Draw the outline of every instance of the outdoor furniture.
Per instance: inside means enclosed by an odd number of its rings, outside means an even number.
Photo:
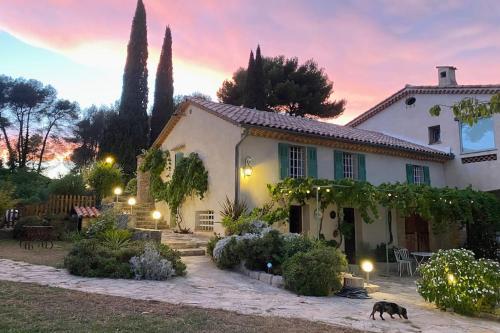
[[[394,249],[394,253],[398,264],[398,271],[401,278],[402,274],[403,268],[406,268],[407,274],[408,272],[410,276],[413,276],[412,266],[412,262],[409,255],[409,251],[407,249],[404,248],[400,249]]]
[[[433,255],[433,253],[431,252],[413,252],[411,253],[415,259],[417,268],[419,266],[425,261]]]
[[[21,248],[24,242],[24,249],[33,249],[33,242],[38,241],[40,246],[46,248],[53,248],[53,226],[23,226],[19,244]],[[48,246],[50,242],[50,247]]]

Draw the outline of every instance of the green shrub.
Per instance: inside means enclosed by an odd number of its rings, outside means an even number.
[[[235,236],[231,236],[222,239],[217,242],[213,251],[213,259],[218,267],[222,269],[228,269],[233,268],[238,265],[241,261],[240,256],[240,250],[238,240]]]
[[[132,248],[125,251],[123,249],[117,250],[113,250],[102,245],[98,239],[85,239],[74,244],[72,249],[65,259],[65,266],[71,274],[89,277],[127,278],[133,278],[133,273],[129,261],[133,256],[137,256],[142,253],[142,249],[138,248]]]
[[[242,215],[236,219],[234,219],[229,216],[225,216],[222,220],[222,224],[225,229],[225,233],[227,236],[236,235],[242,235],[249,232],[251,229],[251,224],[252,220],[246,215]]]
[[[127,247],[130,242],[131,236],[132,238],[132,233],[128,230],[112,229],[108,229],[110,230],[106,230],[99,235],[99,239],[102,241],[102,245],[110,249],[114,250],[118,250]]]
[[[421,277],[417,282],[417,291],[426,301],[435,303],[441,309],[451,308],[456,312],[464,314],[471,314],[476,313],[482,310],[492,310],[500,301],[500,263],[491,260],[483,259],[476,260],[472,251],[461,249],[453,249],[451,250],[441,250],[434,254],[429,261],[421,265],[418,270],[420,273]]]
[[[48,186],[48,190],[49,194],[58,195],[84,195],[88,193],[87,189],[85,187],[85,183],[82,175],[78,174],[67,174],[61,178],[53,180]]]
[[[175,270],[175,274],[178,276],[184,276],[186,273],[186,265],[182,262],[180,254],[180,252],[173,249],[172,249],[166,245],[161,243],[156,245],[157,249],[159,252],[162,258],[167,259],[172,265],[172,266]]]
[[[342,286],[340,273],[346,270],[347,264],[345,256],[337,249],[324,246],[313,249],[307,252],[299,252],[284,262],[283,267],[283,277],[286,288],[300,295],[317,296],[327,296],[332,292],[340,290]]]
[[[218,234],[214,233],[214,237],[213,235],[209,240],[207,244],[207,254],[211,257],[213,257],[213,251],[217,242],[223,238],[223,237]]]
[[[175,275],[175,271],[170,261],[162,257],[153,243],[146,243],[144,251],[140,256],[135,256],[131,258],[130,263],[136,279],[155,280],[166,280]]]
[[[125,193],[132,196],[136,196],[137,194],[137,178],[133,178],[129,180],[125,188]]]
[[[13,237],[18,240],[21,236],[23,231],[23,227],[26,226],[47,226],[49,225],[48,221],[45,220],[38,216],[28,216],[24,217],[21,217],[16,223],[13,230]]]
[[[122,182],[123,172],[116,164],[108,163],[104,161],[94,162],[94,164],[84,172],[84,178],[87,183],[96,191],[99,200],[105,197],[113,194],[113,188],[118,186],[122,186]]]
[[[319,244],[318,241],[312,239],[305,235],[289,234],[291,235],[284,235],[284,242],[283,253],[284,259],[290,258],[294,255],[299,252],[306,252],[320,245]]]
[[[247,215],[248,211],[248,207],[245,201],[232,201],[226,196],[225,200],[224,202],[219,205],[221,205],[221,209],[220,214],[223,218],[228,218],[234,221],[237,220],[242,216]]]
[[[0,169],[0,183],[10,183],[13,188],[13,198],[18,200],[22,204],[26,204],[39,203],[48,200],[48,186],[51,181],[51,179],[36,172],[32,171],[28,171],[25,169],[18,169],[14,171],[4,169]]]
[[[63,240],[65,236],[68,232],[76,231],[78,226],[76,221],[71,219],[65,214],[51,214],[44,217],[47,222],[49,226],[53,226],[54,230],[54,236],[59,240]]]
[[[248,239],[242,239],[240,242],[239,252],[242,260],[245,260],[245,266],[249,269],[262,271],[267,269],[267,264],[272,263],[273,267],[272,269],[274,274],[279,274],[284,257],[284,246],[285,242],[281,233],[276,230],[271,230],[263,235],[262,237],[256,237]]]
[[[98,236],[108,230],[116,229],[117,219],[118,219],[117,212],[112,209],[108,209],[101,214],[98,219],[92,222],[91,223],[85,232],[86,237],[91,238],[100,237]]]

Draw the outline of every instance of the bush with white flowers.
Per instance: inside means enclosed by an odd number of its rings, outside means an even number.
[[[472,251],[461,249],[452,249],[450,250],[441,250],[432,256],[429,261],[418,268],[421,277],[417,282],[417,291],[427,301],[435,303],[440,309],[452,309],[456,312],[464,314],[470,314],[493,309],[500,301],[500,266],[498,262],[484,259],[476,260]]]
[[[175,270],[169,260],[163,258],[153,244],[147,243],[145,246],[144,253],[139,256],[135,256],[130,259],[131,267],[136,279],[155,280],[166,280],[176,274]]]

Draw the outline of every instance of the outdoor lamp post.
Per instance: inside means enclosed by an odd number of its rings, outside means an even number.
[[[161,217],[161,213],[160,212],[155,210],[155,211],[152,212],[152,216],[155,221],[155,229],[158,229],[158,221],[159,221]]]
[[[366,272],[367,278],[367,285],[369,285],[369,274],[373,269],[373,265],[371,261],[366,260],[361,263],[361,267],[364,272]]]
[[[121,187],[117,187],[114,189],[114,193],[116,197],[116,202],[118,202],[118,199],[120,195],[121,195],[123,191],[122,191]]]
[[[130,214],[134,213],[133,212],[133,206],[136,205],[136,199],[134,197],[130,197],[128,200],[128,204],[130,207]]]

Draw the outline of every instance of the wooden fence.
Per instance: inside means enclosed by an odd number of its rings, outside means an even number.
[[[21,217],[28,216],[41,216],[53,214],[69,214],[73,206],[96,206],[96,196],[68,195],[53,195],[49,197],[47,202],[36,204],[25,205],[21,205],[18,207]]]

